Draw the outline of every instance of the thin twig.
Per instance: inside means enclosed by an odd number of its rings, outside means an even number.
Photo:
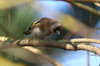
[[[87,66],[90,66],[90,53],[91,52],[87,51]]]
[[[100,11],[95,10],[95,9],[83,4],[76,2],[78,3],[71,1],[67,0],[63,0],[70,3],[73,5],[75,5],[75,6],[80,8],[92,14],[100,17]]]
[[[26,47],[21,47],[24,48],[26,50],[27,50],[33,53],[34,54],[40,55],[40,57],[42,57],[47,60],[53,64],[55,65],[53,66],[63,66],[58,62],[56,61],[52,58],[45,54],[40,52],[40,51],[37,50],[37,51],[33,51],[37,49],[32,48],[34,47],[24,46]]]
[[[66,40],[66,42],[70,42],[75,43],[76,42],[77,44],[77,42],[90,43],[95,43],[100,44],[100,40],[93,39],[85,38],[75,38],[77,39]]]
[[[89,22],[91,26],[92,28],[94,24],[94,16],[91,14],[89,17]]]
[[[11,22],[11,13],[9,12],[11,12],[9,8],[8,13],[8,26],[10,26]]]

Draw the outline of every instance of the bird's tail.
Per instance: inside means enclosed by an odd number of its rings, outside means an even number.
[[[28,35],[30,34],[30,31],[25,31],[27,32],[23,32],[23,34]]]

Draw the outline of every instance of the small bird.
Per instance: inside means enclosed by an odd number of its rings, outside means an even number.
[[[28,34],[32,34],[32,39],[45,39],[51,35],[51,34],[55,33],[59,35],[62,29],[61,25],[58,23],[58,22],[46,17],[44,17],[39,19],[33,23],[32,24],[28,29],[29,30],[25,32],[22,34],[30,35]]]

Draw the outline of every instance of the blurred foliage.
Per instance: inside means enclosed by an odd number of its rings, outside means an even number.
[[[34,16],[38,13],[33,9],[32,8],[30,5],[26,4],[19,6],[11,9],[0,11],[0,23],[2,23],[2,24],[8,31],[21,38],[24,37],[23,32],[27,30],[27,29],[31,24],[32,23],[34,22],[37,16]],[[0,35],[4,35],[6,34],[1,31],[3,30],[0,30]],[[8,23],[9,19],[8,20],[9,15],[8,17],[9,12],[10,11],[10,24],[9,21]]]
[[[0,7],[0,24],[1,24],[11,33],[20,38],[25,38],[26,36],[22,33],[25,32],[32,23],[36,20],[37,16],[38,16],[37,11],[36,11],[28,4],[22,4],[21,3],[26,3],[23,1],[29,1],[27,0],[11,0],[13,1],[9,0],[0,0],[0,6],[4,6],[2,7]],[[33,65],[33,64],[26,62],[22,60],[18,59],[15,61],[14,62],[14,58],[13,56],[6,53],[4,53],[0,52],[0,66],[26,66],[25,64],[27,64],[27,66],[34,66]],[[0,36],[6,36],[9,34],[4,33],[0,28]],[[3,56],[7,58],[8,58],[8,60],[2,57]],[[19,63],[20,62],[24,62],[24,64]],[[15,39],[17,38],[13,38],[11,39]],[[17,5],[16,7],[13,6]],[[4,63],[6,62],[7,64]],[[30,1],[32,0],[28,0]],[[20,6],[19,4],[20,4],[21,4]]]
[[[88,12],[73,5],[73,8],[75,12],[75,14],[79,20],[80,20],[89,26],[94,27],[96,23],[97,23],[100,18],[100,17],[93,15],[94,20],[93,18],[93,22],[91,26],[89,15],[90,17],[92,14],[91,14]],[[96,9],[96,5],[94,5],[94,3],[85,2],[81,2],[81,4],[83,4],[93,8]],[[100,11],[99,9],[98,11]],[[99,8],[99,7],[98,6],[98,8]]]
[[[0,7],[0,10],[4,10],[5,9],[14,7],[15,6],[20,4],[23,4],[23,3],[32,2],[33,0],[0,0],[0,5],[1,7]],[[36,1],[34,0],[34,1]]]
[[[28,30],[27,29],[31,24],[32,23],[34,22],[36,16],[34,16],[38,13],[28,5],[24,5],[18,8],[15,8],[14,11],[12,9],[13,14],[12,12],[11,23],[12,24],[10,28],[11,28],[11,32],[15,33],[13,34],[20,36],[21,37],[25,36],[23,34],[24,31]],[[25,29],[26,29],[27,30],[25,30]]]
[[[0,66],[26,66],[26,65],[20,62],[14,62],[14,57],[13,56],[9,56],[9,54],[4,53],[0,52]]]
[[[37,11],[36,10],[32,8],[32,6],[31,5],[32,3],[30,3],[30,5],[29,4],[22,4],[22,3],[31,2],[32,0],[0,0],[0,6],[2,6],[2,7],[0,7],[0,24],[2,24],[8,31],[17,36],[17,37],[19,37],[19,38],[25,38],[25,37],[29,37],[30,35],[28,36],[23,35],[23,32],[25,32],[32,23],[37,20],[37,17],[39,17],[39,14],[41,14],[39,13],[41,10]],[[62,19],[57,20],[59,21],[61,20],[61,21],[64,27],[66,28],[67,27],[68,28],[68,30],[75,30],[76,27],[75,26],[79,27],[77,26],[78,24],[76,23],[77,22],[77,19],[75,23],[75,20],[70,16],[64,14],[60,14],[57,16],[56,17],[60,18],[61,17]],[[5,54],[0,52],[1,53],[0,55],[0,63],[1,65],[0,66],[26,66],[26,65],[19,63],[18,64],[14,65],[14,62],[11,62],[9,60],[7,60],[5,58],[1,57],[1,55],[4,55],[5,57],[8,57],[8,59],[13,60],[14,59],[13,56],[10,56],[8,54]],[[77,15],[80,17],[79,19],[82,20],[83,22],[86,22],[87,24],[89,24],[89,18],[88,18],[90,14],[87,13],[87,12],[85,12],[85,11],[81,10],[78,8],[75,7],[75,9],[74,10],[75,10]],[[68,32],[66,30],[63,30],[59,36],[56,37],[58,40],[64,37],[63,36]],[[4,33],[0,28],[0,36],[7,36],[7,34]],[[2,62],[4,64],[6,62],[8,63],[7,65],[2,65]],[[98,21],[98,19],[96,19],[96,22]],[[15,39],[15,38],[12,38],[12,39]],[[21,62],[20,60],[17,60]],[[20,6],[19,4],[21,4]],[[93,7],[95,7],[94,5]],[[60,15],[60,17],[58,17]],[[70,26],[72,26],[71,28]],[[9,65],[10,63],[11,65]],[[61,41],[61,42],[63,42]],[[3,61],[5,61],[3,62]],[[20,64],[18,65],[18,64]],[[17,6],[16,5],[17,5]],[[15,7],[16,6],[16,7]],[[80,12],[79,11],[80,11]],[[80,16],[81,16],[81,17]],[[62,22],[63,21],[63,22]],[[96,23],[95,23],[96,24]],[[67,26],[66,26],[67,25]],[[74,29],[73,29],[74,28]],[[29,65],[28,66],[29,66]]]
[[[3,10],[0,11],[0,23],[4,24],[2,25],[7,27],[4,27],[10,32],[20,38],[24,38],[27,36],[23,35],[24,30],[25,32],[31,24],[32,23],[36,20],[39,15],[39,12],[41,12],[41,10],[37,11],[36,10],[32,8],[31,4],[32,4],[31,2],[29,6],[29,4],[23,4],[18,6],[18,3],[16,7],[12,8],[9,7],[9,9]],[[85,23],[89,25],[90,24],[89,21],[89,16],[92,15],[87,12],[76,7],[74,7],[75,12],[76,16],[79,16],[77,18],[84,22]],[[93,27],[95,25],[98,20],[98,17],[94,16],[94,22]],[[62,31],[62,35],[56,37],[59,39],[63,37],[63,34],[67,33],[66,32],[65,30],[63,33]],[[0,32],[1,37],[3,35],[4,36],[8,36],[6,34],[1,31]],[[88,5],[93,6],[94,9],[96,7],[92,4],[87,3],[85,4],[90,4]],[[63,14],[59,14],[62,18],[65,17],[61,15]],[[74,24],[72,24],[68,27],[71,28],[70,26],[74,26]],[[17,2],[17,1],[14,1],[14,3]],[[12,3],[6,2],[10,4]],[[18,1],[19,3],[20,1],[18,0]],[[21,0],[22,3],[23,0]],[[10,17],[9,15],[10,13]],[[57,15],[56,17],[58,17]],[[67,21],[66,23],[68,23]],[[29,37],[28,35],[27,37]]]
[[[6,53],[7,52],[0,51],[0,66],[34,66],[34,64],[32,64],[23,60],[19,58],[14,56],[14,55]]]

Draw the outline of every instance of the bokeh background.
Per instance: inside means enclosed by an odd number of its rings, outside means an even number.
[[[8,37],[8,40],[13,40],[18,39],[29,38],[30,36],[23,35],[23,32],[26,31],[31,24],[38,19],[42,17],[48,17],[61,22],[65,22],[69,24],[70,20],[65,16],[68,15],[76,20],[77,20],[81,23],[90,28],[99,28],[100,22],[100,17],[93,15],[93,19],[94,20],[90,21],[90,17],[92,14],[75,6],[70,4],[70,3],[63,1],[41,1],[23,0],[4,0],[0,0],[0,37]],[[69,51],[58,49],[52,49],[48,51],[50,57],[54,58],[55,59],[59,62],[64,66],[99,66],[100,62],[100,58],[99,56],[94,54],[87,51]],[[19,58],[16,57],[17,51],[21,51],[17,49],[11,49],[9,52],[6,50],[0,52],[0,66],[36,66],[31,63],[20,59],[22,59],[22,58],[18,56],[22,56],[19,54],[25,54],[22,52],[18,54],[20,55],[17,55]],[[81,36],[79,36],[74,34],[74,35],[69,36],[71,32],[69,30],[65,30],[65,28],[63,28],[63,30],[60,35],[55,38],[55,40],[65,39],[78,38]],[[100,10],[100,7],[98,6],[93,3],[85,2],[86,3],[81,3],[83,4],[91,7],[97,10]],[[98,39],[100,39],[99,35],[100,33],[100,31],[98,30],[97,30],[93,32],[92,31],[93,35],[90,35],[90,37]],[[76,24],[70,23],[73,25],[68,28],[71,28],[73,26],[77,26]],[[60,20],[61,17],[61,19],[63,18],[67,20],[63,21],[65,20]],[[44,65],[42,66],[47,66],[44,62]],[[5,64],[6,61],[9,64]],[[82,36],[82,37],[86,37],[87,36]],[[73,28],[72,28],[73,30],[75,29]],[[15,51],[13,52],[12,50],[13,50]],[[6,51],[7,53],[7,54],[5,53]],[[84,28],[83,31],[84,33]],[[78,25],[78,22],[77,23]]]

